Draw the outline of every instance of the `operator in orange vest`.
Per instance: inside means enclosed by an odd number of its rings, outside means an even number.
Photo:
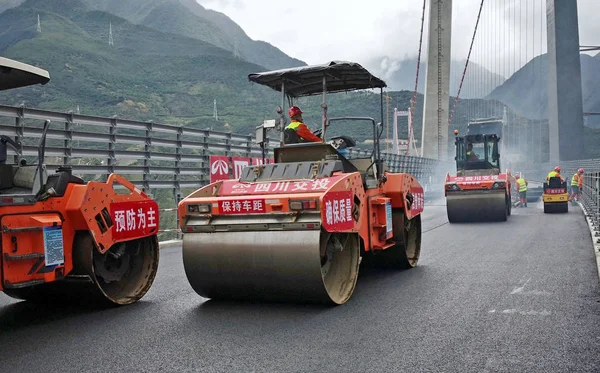
[[[569,201],[573,200],[574,198],[577,202],[580,198],[583,181],[584,168],[580,168],[573,176],[571,180],[571,194],[569,198]]]
[[[288,114],[292,121],[284,130],[288,133],[284,135],[284,142],[287,144],[302,142],[323,142],[323,140],[317,136],[312,133],[308,127],[304,124],[302,116],[302,112],[300,108],[296,106],[293,106],[289,109]],[[293,136],[293,132],[298,136]],[[290,137],[290,132],[292,132]]]

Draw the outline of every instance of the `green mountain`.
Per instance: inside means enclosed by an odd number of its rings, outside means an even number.
[[[0,94],[0,101],[7,104],[61,110],[74,110],[78,107],[83,114],[110,115],[134,119],[186,124],[197,127],[251,133],[256,125],[275,116],[274,109],[280,102],[280,95],[266,88],[248,83],[247,74],[266,69],[236,58],[228,51],[209,43],[135,24],[110,13],[90,9],[84,0],[29,0],[20,6],[0,13],[0,54],[47,69],[51,75],[51,82],[44,86],[22,88]],[[379,96],[366,93],[355,93],[331,96],[329,115],[369,115],[379,118]],[[307,112],[306,119],[316,127],[320,121],[319,98],[299,100]],[[392,102],[405,109],[411,96],[409,92],[395,93]],[[108,30],[105,26],[112,23],[115,46],[108,46]],[[212,118],[215,98],[217,102],[220,122],[216,123]],[[37,13],[42,21],[42,33],[36,32]],[[364,137],[372,137],[367,128]]]
[[[122,118],[180,124],[195,127],[249,134],[264,120],[275,118],[274,108],[281,102],[279,93],[248,82],[247,75],[266,68],[234,57],[233,53],[208,42],[137,24],[111,13],[91,8],[85,0],[29,0],[19,6],[0,13],[0,54],[47,69],[51,75],[51,82],[44,86],[22,88],[0,94],[0,102],[12,105],[20,105],[64,111],[80,109],[83,114],[117,116]],[[368,91],[333,95],[328,98],[329,116],[369,116],[380,119],[380,96]],[[449,131],[455,128],[463,131],[469,118],[490,116],[489,105],[482,100],[461,100]],[[320,97],[300,99],[297,103],[304,109],[306,122],[314,129],[321,126]],[[372,129],[366,124],[341,124],[331,129],[330,134],[348,134],[360,141],[372,138]],[[394,107],[405,111],[413,94],[409,91],[389,92],[391,98],[389,107],[390,117]],[[415,138],[421,138],[422,109],[423,97],[419,94],[414,123]],[[114,46],[108,46],[108,23],[113,28]],[[402,123],[399,129],[399,138],[407,138],[406,124]],[[213,119],[213,100],[217,101],[219,121]],[[42,21],[42,34],[36,31],[37,13]],[[138,17],[147,18],[153,11],[146,8]],[[157,6],[153,0],[147,0],[153,10]]]
[[[288,56],[277,48],[266,42],[252,40],[241,27],[224,14],[204,8],[194,0],[82,0],[81,5],[86,5],[89,10],[99,10],[119,16],[135,24],[143,25],[161,31],[189,37],[207,42],[236,54],[243,60],[271,69],[299,66],[306,65],[303,61]],[[26,0],[2,0],[8,3],[0,4],[0,13],[7,9],[15,7],[26,2]],[[64,0],[68,6],[70,0]],[[118,35],[115,30],[115,38]]]
[[[177,35],[164,33],[148,27],[133,24],[109,13],[90,10],[79,0],[30,1],[0,14],[0,54],[42,67],[51,73],[51,81],[47,86],[26,88],[8,92],[0,96],[3,102],[60,110],[74,110],[78,105],[83,113],[126,116],[141,119],[151,119],[161,115],[194,117],[202,119],[211,117],[214,98],[219,102],[222,115],[228,120],[234,121],[248,118],[244,111],[258,112],[267,108],[262,98],[268,90],[250,86],[245,75],[251,72],[262,71],[263,67],[234,58],[230,52],[203,41]],[[108,46],[106,26],[111,21],[115,34],[115,46]],[[38,13],[44,26],[41,34],[35,31]]]
[[[523,116],[530,118],[547,118],[548,98],[547,91],[548,61],[546,54],[535,58],[518,71],[503,84],[494,90],[489,97],[503,102]],[[593,57],[582,53],[580,58],[582,79],[583,107],[584,112],[600,112],[600,54]],[[600,128],[600,116],[586,118],[586,125],[595,128]]]
[[[4,1],[0,2],[0,13],[8,9],[16,7],[25,1],[23,0],[2,0]]]
[[[167,32],[189,37],[208,42],[231,52],[236,52],[240,58],[252,63],[272,69],[305,65],[302,61],[290,57],[272,45],[261,41],[255,41],[248,37],[241,27],[224,14],[204,8],[194,0],[130,0],[126,1],[116,0],[85,0],[87,5],[92,8],[109,12],[122,17],[134,23],[143,25]]]

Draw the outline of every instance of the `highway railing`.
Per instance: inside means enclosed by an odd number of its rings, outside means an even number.
[[[600,230],[600,172],[590,172],[584,174],[584,180],[582,194],[582,203],[586,214],[592,222],[594,228],[598,233]],[[600,243],[600,239],[596,240]]]

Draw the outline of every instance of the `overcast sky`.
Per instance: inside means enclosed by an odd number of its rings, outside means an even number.
[[[225,13],[243,28],[252,39],[264,40],[276,46],[287,54],[311,64],[322,63],[333,59],[352,60],[363,63],[373,56],[387,56],[398,58],[417,56],[422,7],[422,0],[373,0],[369,1],[347,0],[305,0],[297,2],[290,2],[279,0],[198,0],[203,6]],[[494,28],[509,38],[520,39],[520,58],[524,60],[545,51],[545,44],[542,51],[539,45],[545,43],[545,35],[541,34],[540,22],[545,28],[545,0],[493,0],[485,2],[483,14],[484,22],[479,35],[480,39],[496,37],[491,32],[493,21],[503,26]],[[466,58],[479,6],[481,0],[453,0],[453,33],[452,54],[455,59]],[[600,45],[599,0],[578,0],[581,45]],[[500,47],[483,60],[482,42],[474,47],[473,60],[493,68],[493,60],[519,57],[503,55],[504,49]],[[524,30],[526,22],[529,30],[526,37],[523,30],[511,33],[520,14]],[[506,45],[506,40],[499,38],[497,42],[499,46]],[[521,4],[520,12],[513,9],[514,4]],[[544,41],[539,44],[540,36]],[[537,46],[532,46],[535,39]]]

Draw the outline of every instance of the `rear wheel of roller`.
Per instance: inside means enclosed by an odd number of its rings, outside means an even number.
[[[409,220],[404,216],[404,212],[400,209],[394,209],[392,213],[393,227],[393,238],[395,245],[385,250],[368,255],[363,262],[367,266],[383,268],[404,269],[408,269],[416,267],[420,256],[422,231],[421,226],[421,216],[419,215]]]
[[[157,236],[115,244],[104,255],[93,249],[93,275],[98,292],[109,302],[119,305],[131,304],[139,300],[147,293],[153,282],[158,268],[159,254]]]
[[[320,244],[321,266],[321,273],[326,292],[333,303],[338,304],[344,304],[351,296],[355,287],[358,275],[358,266],[360,251],[359,239],[358,234],[338,233],[330,233],[322,230]]]
[[[11,297],[38,303],[63,303],[89,305],[125,305],[133,303],[143,297],[152,285],[157,271],[159,257],[157,237],[149,237],[116,244],[103,254],[99,253],[94,246],[91,236],[86,233],[79,233],[75,239],[73,253],[74,270],[69,274],[78,279],[68,278],[51,283],[16,289],[5,289],[5,293]]]

